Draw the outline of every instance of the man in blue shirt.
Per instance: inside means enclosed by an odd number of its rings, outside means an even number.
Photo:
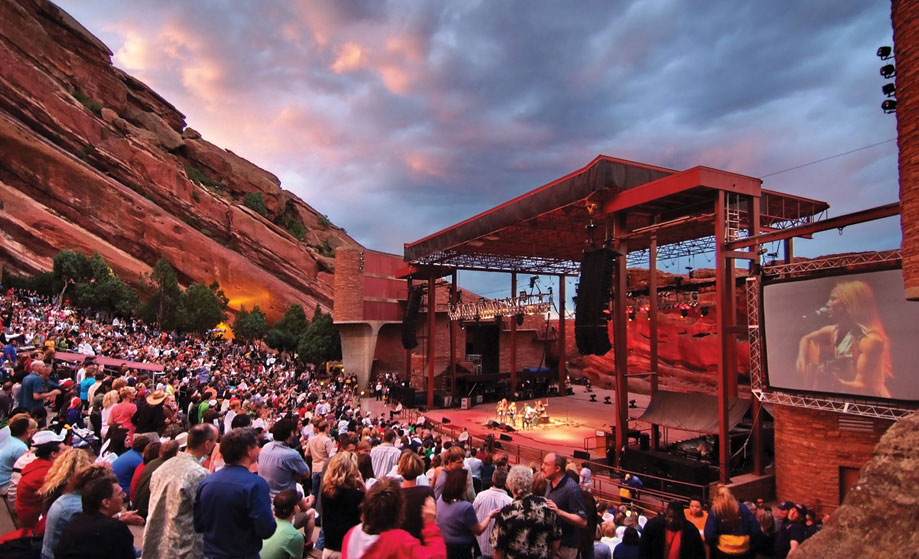
[[[252,428],[234,429],[220,440],[220,447],[226,466],[203,480],[198,487],[194,508],[194,524],[196,532],[203,533],[204,545],[204,556],[208,559],[257,559],[264,539],[273,535],[276,526],[271,507],[268,482],[248,470],[257,460],[259,452],[257,436]]]
[[[24,378],[21,385],[19,404],[22,408],[30,412],[35,409],[43,406],[48,402],[53,400],[61,391],[57,389],[45,392],[46,383],[50,374],[50,369],[43,361],[33,361],[31,365],[31,373]]]
[[[0,359],[0,367],[8,366],[11,368],[15,366],[17,358],[17,352],[18,340],[15,338],[9,340],[5,347],[4,347],[2,359]]]
[[[544,458],[541,469],[548,483],[546,495],[549,508],[557,514],[562,523],[562,536],[559,549],[556,556],[563,559],[576,559],[580,540],[580,531],[587,526],[587,514],[580,488],[577,482],[566,474],[566,457],[555,453],[547,453]]]
[[[131,482],[136,469],[143,461],[143,452],[150,440],[145,437],[135,437],[131,449],[125,452],[112,462],[112,468],[118,480],[119,484],[126,493],[129,494]]]

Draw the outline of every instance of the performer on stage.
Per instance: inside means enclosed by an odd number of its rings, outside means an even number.
[[[540,400],[536,400],[536,414],[537,412],[536,421],[537,425],[543,422],[543,418],[545,418],[545,421],[548,422],[548,415],[547,411],[548,399],[544,402]]]
[[[508,407],[508,403],[506,398],[502,398],[497,405],[496,411],[497,415],[497,423],[503,423]]]
[[[517,413],[517,407],[516,402],[509,402],[506,412],[506,423],[513,426],[516,419]]]
[[[523,429],[532,428],[534,424],[536,415],[536,409],[528,404],[525,407],[523,422]]]

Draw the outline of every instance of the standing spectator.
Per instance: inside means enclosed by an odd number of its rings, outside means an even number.
[[[360,506],[364,498],[365,488],[358,469],[357,456],[351,452],[338,452],[328,463],[322,483],[320,496],[322,525],[324,540],[323,559],[337,559],[340,555],[343,537],[352,527],[359,524],[361,515]]]
[[[22,528],[35,529],[43,512],[43,500],[39,490],[44,483],[46,475],[61,452],[61,444],[64,439],[64,435],[57,435],[50,430],[36,432],[32,439],[32,445],[35,452],[36,458],[23,469],[16,496],[15,507]]]
[[[267,481],[270,491],[270,499],[282,490],[290,488],[298,489],[298,482],[310,478],[310,470],[301,455],[293,447],[299,432],[295,421],[290,419],[283,419],[274,424],[270,431],[274,440],[264,446],[258,457],[258,474]]]
[[[383,443],[372,449],[370,455],[375,479],[379,479],[387,475],[396,467],[401,454],[400,449],[395,447],[396,434],[393,429],[385,429],[383,437]]]
[[[357,449],[359,470],[365,482],[371,479],[375,479],[375,475],[373,469],[372,460],[370,455],[372,447],[370,442],[367,440],[361,440],[358,444]]]
[[[81,497],[83,511],[74,515],[64,529],[55,550],[55,558],[60,559],[83,559],[88,558],[134,559],[135,555],[133,544],[134,538],[127,525],[112,517],[121,512],[125,495],[115,478],[101,478],[93,481],[85,488]]]
[[[436,498],[440,498],[444,489],[447,473],[453,470],[462,469],[464,464],[465,453],[461,447],[454,445],[445,451],[443,458],[444,463],[443,467],[436,469],[430,482],[435,494]],[[474,502],[475,496],[471,475],[467,470],[469,481],[464,499],[470,503]]]
[[[473,507],[479,521],[484,520],[494,510],[500,510],[514,501],[505,489],[508,472],[502,468],[494,471],[492,478],[492,486],[488,489],[478,493],[473,503]],[[476,537],[481,554],[483,559],[491,559],[494,554],[491,544],[491,535],[496,521],[490,516],[488,524],[484,531]]]
[[[435,522],[436,516],[436,508],[433,499],[429,499],[425,502],[422,514],[424,524],[423,533],[423,543],[400,528],[404,506],[403,494],[396,481],[387,477],[377,481],[368,491],[362,506],[362,523],[352,528],[344,537],[341,558],[346,559],[446,559],[446,552],[444,543],[440,530]]]
[[[642,532],[638,557],[642,559],[706,559],[705,547],[698,531],[693,524],[685,520],[682,504],[677,501],[671,501],[667,506],[663,515],[654,518],[648,521]]]
[[[548,484],[546,495],[550,508],[557,513],[562,522],[562,536],[557,555],[560,559],[573,559],[577,556],[580,540],[580,530],[587,526],[587,513],[578,483],[566,474],[566,460],[564,456],[554,453],[549,453],[544,457],[541,470]]]
[[[712,559],[729,558],[746,558],[752,556],[755,544],[759,543],[762,533],[759,523],[748,508],[739,504],[727,487],[721,487],[718,491],[704,529],[705,541],[712,549]]]
[[[46,388],[51,369],[42,361],[37,360],[32,362],[31,367],[32,372],[22,380],[19,398],[19,406],[29,412],[37,408],[50,404],[61,391],[57,389],[46,391]],[[39,423],[40,428],[44,426],[44,418]]]
[[[314,427],[315,435],[311,438],[307,444],[307,455],[311,457],[312,461],[311,492],[317,499],[321,499],[320,495],[320,491],[324,469],[328,463],[331,456],[335,451],[335,443],[328,435],[329,423],[324,420],[320,420]]]
[[[584,489],[591,490],[593,486],[593,475],[588,462],[581,462],[581,468],[579,474],[579,483]]]
[[[196,533],[194,527],[194,507],[198,486],[207,476],[209,471],[199,464],[208,456],[216,444],[217,432],[212,425],[200,424],[194,426],[188,433],[187,450],[164,462],[153,474],[150,481],[150,497],[148,517],[144,535],[143,555],[147,557],[165,557],[185,559],[197,559],[203,556],[203,544],[201,536]]]
[[[167,396],[163,390],[155,390],[143,400],[137,411],[133,421],[135,423],[137,436],[145,437],[153,441],[158,441],[160,436],[164,431],[166,424],[166,413],[164,405]]]
[[[223,433],[229,433],[232,428],[232,421],[238,414],[241,407],[241,400],[238,398],[229,398],[229,408],[223,419]]]
[[[507,476],[507,485],[514,497],[512,503],[502,508],[496,517],[490,541],[496,559],[508,558],[547,559],[554,556],[558,549],[562,535],[561,524],[556,513],[550,508],[546,498],[532,494],[533,472],[527,467],[518,465],[511,468]]]
[[[798,547],[807,537],[806,530],[805,521],[807,510],[802,504],[796,504],[788,508],[787,513],[787,518],[780,532],[776,535],[774,550],[774,559],[784,559],[790,554],[795,551]]]
[[[108,423],[110,427],[116,425],[121,427],[128,432],[126,442],[128,445],[132,444],[136,427],[133,422],[133,418],[137,411],[137,407],[134,402],[137,393],[134,387],[126,386],[120,389],[119,394],[121,401],[112,408],[109,416]]]
[[[290,523],[294,515],[301,497],[294,489],[286,489],[278,493],[273,502],[275,519],[277,526],[273,535],[263,542],[259,555],[261,559],[302,559],[304,554],[304,535]]]
[[[699,530],[700,534],[704,534],[704,529],[708,516],[708,512],[704,510],[701,501],[696,498],[690,499],[689,507],[684,511],[686,519],[688,520]]]
[[[96,377],[96,365],[87,365],[84,370],[84,375],[83,379],[79,381],[80,395],[81,403],[82,401],[84,407],[88,407],[90,401],[89,392],[90,388],[97,382]]]
[[[252,428],[234,429],[221,439],[221,450],[226,466],[203,480],[197,488],[194,510],[194,531],[204,534],[204,555],[208,558],[221,559],[258,557],[262,542],[274,534],[276,526],[271,508],[268,481],[249,471],[249,466],[255,463],[259,455],[258,436]]]
[[[447,550],[447,559],[471,559],[476,536],[482,534],[492,519],[499,512],[497,508],[488,512],[481,521],[477,517],[472,504],[464,500],[469,481],[467,471],[463,468],[450,470],[444,473],[445,480],[442,494],[437,503],[437,523],[442,533]]]
[[[416,538],[423,541],[423,526],[422,511],[428,498],[434,499],[433,489],[429,486],[418,485],[417,480],[419,476],[423,475],[424,463],[422,459],[417,453],[407,450],[401,454],[398,465],[398,473],[402,478],[402,491],[405,502],[404,519],[400,527]]]
[[[640,541],[640,536],[636,528],[630,526],[626,528],[623,534],[622,541],[615,548],[613,552],[613,559],[639,559]]]
[[[136,467],[131,479],[129,490],[129,497],[132,503],[136,497],[136,491],[143,473],[150,462],[159,458],[160,450],[162,443],[156,441],[147,444],[142,453],[142,462]]]

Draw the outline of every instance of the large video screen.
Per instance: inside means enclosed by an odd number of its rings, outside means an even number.
[[[768,382],[770,387],[887,399],[919,400],[919,303],[905,301],[901,270],[885,270],[764,285],[763,300]]]

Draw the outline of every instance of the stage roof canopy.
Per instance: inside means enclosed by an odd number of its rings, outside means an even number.
[[[717,434],[719,429],[717,396],[699,393],[686,393],[667,391],[657,391],[652,397],[644,414],[637,420],[681,430],[709,434]],[[750,399],[730,399],[728,415],[729,419],[728,430],[736,426],[746,413],[751,403]]]
[[[760,198],[761,231],[788,227],[808,222],[828,208],[827,203],[761,189],[760,179],[705,167],[697,167],[680,171],[600,155],[585,167],[478,215],[404,246],[404,258],[412,267],[405,275],[420,277],[427,275],[442,276],[452,269],[576,275],[583,252],[591,243],[601,244],[612,236],[611,215],[625,216],[630,266],[646,252],[655,236],[661,259],[714,251],[715,201],[720,190],[739,195],[736,206],[738,221],[743,223],[750,206],[745,200],[751,196]]]

